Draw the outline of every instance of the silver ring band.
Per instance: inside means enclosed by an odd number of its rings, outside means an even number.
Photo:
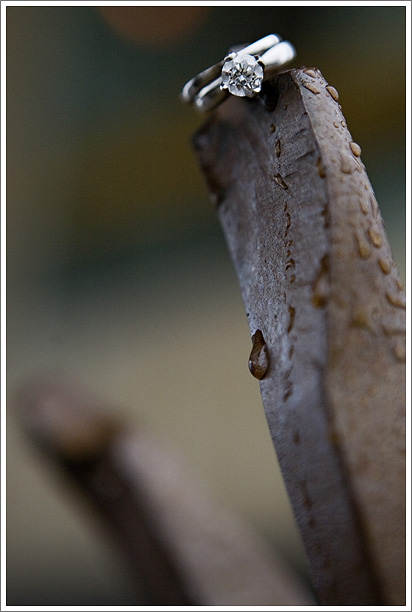
[[[180,97],[186,102],[191,103],[200,111],[206,111],[210,110],[219,104],[230,94],[238,96],[255,97],[260,91],[262,82],[270,78],[281,68],[294,59],[296,52],[292,44],[287,41],[282,41],[280,35],[271,34],[247,46],[237,46],[235,51],[231,49],[225,59],[203,71],[185,84]]]
[[[201,90],[205,86],[219,77],[220,77],[224,59],[218,63],[206,69],[190,80],[186,84],[183,88],[181,96],[184,101],[189,102],[193,102],[194,98]],[[260,55],[282,40],[278,35],[271,34],[250,45],[241,47],[242,51],[251,55]],[[231,49],[227,52],[229,53],[236,49]],[[240,50],[239,47],[235,50]]]

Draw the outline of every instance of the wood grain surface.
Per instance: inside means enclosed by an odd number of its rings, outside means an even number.
[[[405,299],[374,193],[361,159],[361,151],[348,131],[336,91],[317,69],[296,69],[282,73],[266,84],[260,97],[252,100],[231,98],[220,105],[192,140],[235,265],[252,336],[259,330],[265,345],[265,369],[258,369],[264,408],[295,515],[304,541],[319,602],[324,605],[402,605],[405,601]]]

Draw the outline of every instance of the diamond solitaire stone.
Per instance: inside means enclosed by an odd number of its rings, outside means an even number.
[[[263,79],[263,66],[254,56],[240,52],[231,54],[225,59],[222,69],[222,82],[221,89],[226,89],[233,95],[243,97],[253,97],[261,90],[261,86]]]

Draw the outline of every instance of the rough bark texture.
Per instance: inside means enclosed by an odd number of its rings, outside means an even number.
[[[405,600],[405,302],[372,187],[360,158],[360,147],[351,141],[336,93],[316,68],[287,71],[266,84],[260,97],[253,100],[231,98],[219,106],[194,139],[194,144],[235,265],[252,334],[262,330],[268,367],[260,384],[265,412],[288,490],[309,557],[315,589],[322,605],[403,605]]]

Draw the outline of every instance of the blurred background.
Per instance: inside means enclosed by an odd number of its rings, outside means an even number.
[[[77,382],[113,406],[114,411],[133,422],[144,422],[177,450],[218,499],[254,526],[304,576],[305,560],[266,425],[257,382],[248,372],[249,332],[237,284],[222,234],[188,141],[204,120],[178,100],[180,89],[189,78],[222,58],[229,46],[277,32],[294,43],[299,54],[295,64],[320,67],[327,81],[337,88],[352,137],[362,148],[362,157],[375,190],[402,279],[405,273],[405,8],[396,6],[344,7],[286,7],[257,5],[216,7],[113,7],[7,6],[7,243],[8,447],[8,605],[135,605],[130,570],[53,467],[38,456],[21,432],[11,398],[20,384],[51,369]]]

